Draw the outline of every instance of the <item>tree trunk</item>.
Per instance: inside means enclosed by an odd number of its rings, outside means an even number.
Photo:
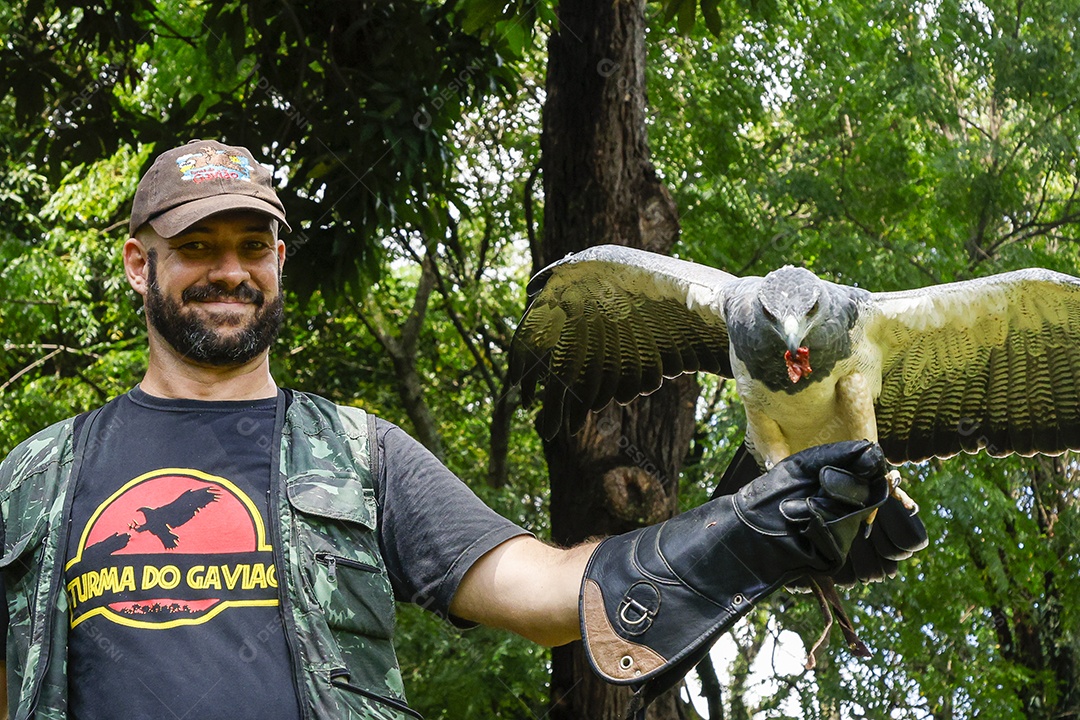
[[[722,686],[716,672],[711,656],[706,654],[695,668],[702,685],[701,695],[706,699],[707,703],[709,720],[726,720],[722,699]]]
[[[678,238],[678,215],[668,191],[658,181],[649,157],[645,120],[645,21],[643,0],[563,0],[558,8],[559,24],[550,41],[542,142],[544,195],[543,236],[535,270],[569,253],[602,243],[615,243],[667,253]],[[690,376],[665,383],[661,390],[626,407],[612,405],[591,417],[578,435],[561,434],[545,444],[551,485],[552,536],[557,543],[571,545],[593,536],[619,533],[669,518],[676,510],[679,471],[693,432],[697,382]],[[579,642],[553,651],[552,719],[622,720],[630,690],[606,684],[591,672]],[[670,720],[686,716],[673,692],[652,706],[648,718]]]

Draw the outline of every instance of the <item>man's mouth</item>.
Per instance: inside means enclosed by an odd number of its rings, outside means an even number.
[[[263,304],[264,298],[263,293],[246,285],[241,285],[229,292],[223,292],[220,288],[201,286],[192,287],[185,290],[180,297],[184,304],[196,303],[211,305],[232,306],[249,304],[259,306]]]
[[[207,300],[195,300],[190,302],[206,305],[213,305],[234,306],[254,304],[253,302],[236,299],[209,299]]]

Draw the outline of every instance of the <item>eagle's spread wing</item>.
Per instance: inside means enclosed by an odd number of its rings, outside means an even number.
[[[880,443],[891,462],[913,461],[983,450],[992,455],[1054,453],[1080,448],[1080,309],[1080,279],[1046,270],[1032,269],[910,291],[874,294],[860,309],[860,328],[872,364],[880,367],[881,389],[875,405]]]
[[[580,428],[590,410],[601,409],[614,399],[623,404],[657,389],[664,378],[701,370],[731,376],[727,329],[723,314],[723,288],[737,278],[710,267],[620,246],[596,246],[550,265],[535,276],[528,286],[529,305],[511,343],[510,382],[521,381],[524,402],[532,401],[538,380],[544,382],[540,428],[545,437],[552,437],[566,420],[572,431]]]

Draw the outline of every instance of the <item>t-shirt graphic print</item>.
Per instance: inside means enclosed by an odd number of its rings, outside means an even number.
[[[251,499],[231,481],[192,469],[164,468],[132,479],[109,497],[92,514],[80,533],[76,554],[67,564],[67,590],[72,628],[90,617],[100,616],[121,625],[151,629],[164,629],[186,624],[201,624],[232,607],[278,605],[276,572],[264,522]]]

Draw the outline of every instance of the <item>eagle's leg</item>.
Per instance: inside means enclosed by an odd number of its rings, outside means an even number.
[[[873,397],[864,374],[855,372],[837,380],[836,391],[837,410],[839,417],[849,427],[849,437],[853,439],[864,438],[874,442],[878,442],[878,432]],[[918,507],[900,487],[902,477],[895,468],[886,473],[891,495],[901,502],[906,509],[914,512]],[[878,510],[874,510],[866,520],[866,535],[870,534]]]
[[[778,423],[762,411],[747,404],[745,408],[747,419],[747,433],[746,438],[747,444],[751,451],[764,465],[767,471],[792,453],[788,441]]]

